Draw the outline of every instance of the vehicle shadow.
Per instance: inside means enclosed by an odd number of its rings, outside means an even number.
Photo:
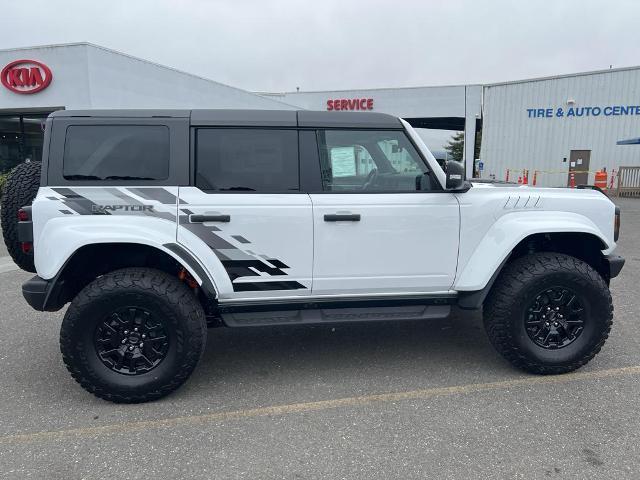
[[[217,384],[232,384],[271,387],[278,385],[284,387],[322,385],[351,385],[357,391],[358,385],[377,386],[381,388],[415,388],[416,379],[423,379],[428,376],[435,381],[453,376],[461,377],[454,382],[477,377],[478,373],[497,372],[511,376],[517,373],[494,351],[485,334],[480,313],[455,311],[448,319],[435,320],[380,322],[302,326],[283,326],[210,329],[206,353],[189,383],[192,388],[201,388],[203,383],[215,388]]]

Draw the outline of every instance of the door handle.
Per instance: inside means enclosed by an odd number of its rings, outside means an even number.
[[[329,222],[349,221],[354,222],[360,221],[361,217],[360,214],[324,214],[324,221]]]
[[[212,215],[194,214],[189,215],[189,222],[192,223],[217,222],[230,222],[230,215]]]

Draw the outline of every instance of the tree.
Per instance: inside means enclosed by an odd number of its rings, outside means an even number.
[[[464,141],[464,131],[455,133],[444,148],[449,155],[450,159],[457,161],[463,161]]]
[[[463,160],[464,144],[464,131],[454,133],[445,148],[452,160],[461,161]],[[476,134],[475,144],[474,159],[480,158],[480,147],[481,143],[482,135],[481,131],[477,131]]]

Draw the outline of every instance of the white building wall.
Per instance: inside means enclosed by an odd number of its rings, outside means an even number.
[[[533,171],[538,170],[538,186],[566,186],[571,150],[591,150],[590,168],[592,172],[606,166],[609,173],[620,166],[640,165],[640,146],[628,145],[615,145],[618,140],[640,136],[640,115],[605,116],[602,111],[598,116],[568,117],[567,113],[570,106],[575,109],[583,107],[632,106],[640,105],[640,68],[632,68],[485,86],[483,97],[483,131],[481,158],[484,163],[484,178],[494,173],[497,179],[504,179],[507,168],[514,170],[509,180],[517,180],[519,170],[530,169],[529,182],[533,180]],[[527,109],[552,108],[553,114],[551,118],[530,118]],[[563,116],[556,116],[558,107],[563,109]],[[589,184],[594,182],[593,172],[589,177]]]
[[[262,97],[246,91],[160,65],[96,46],[88,45],[87,49],[91,108],[219,108],[242,109],[294,109],[294,107],[275,100]]]
[[[325,91],[305,92],[290,92],[275,94],[262,94],[267,97],[277,99],[310,110],[327,110],[327,99],[374,98],[374,111],[385,113],[404,118],[439,117],[464,117],[466,112],[465,105],[465,85],[459,86],[426,87],[375,89]]]
[[[0,111],[33,109],[46,110],[63,107],[69,109],[115,108],[230,108],[265,109],[294,109],[289,105],[236,88],[87,43],[72,44],[4,50],[0,50],[0,68],[12,61],[22,59],[37,60],[47,65],[52,70],[53,80],[47,88],[35,94],[16,94],[0,85]]]
[[[88,80],[86,45],[79,44],[66,46],[51,46],[20,49],[0,50],[0,68],[15,60],[25,59],[41,61],[52,70],[53,80],[47,88],[35,94],[17,94],[0,85],[0,110],[19,110],[41,108],[45,111],[60,107],[75,108],[89,108],[91,104]]]

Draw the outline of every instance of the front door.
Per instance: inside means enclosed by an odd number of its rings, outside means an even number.
[[[298,135],[296,129],[201,128],[196,130],[195,167],[195,186],[180,188],[178,240],[199,258],[215,280],[220,300],[238,298],[290,297],[310,294],[313,247],[313,224],[311,203],[308,195],[299,192]]]
[[[459,204],[454,195],[443,191],[403,130],[327,130],[317,132],[323,192],[311,194],[314,220],[314,260],[313,295],[348,294],[352,295],[429,293],[448,291],[453,283],[456,270],[459,235]]]
[[[585,185],[589,183],[589,178],[590,150],[571,150],[570,155],[569,173],[567,186],[571,186],[571,174],[574,173],[575,185]]]

